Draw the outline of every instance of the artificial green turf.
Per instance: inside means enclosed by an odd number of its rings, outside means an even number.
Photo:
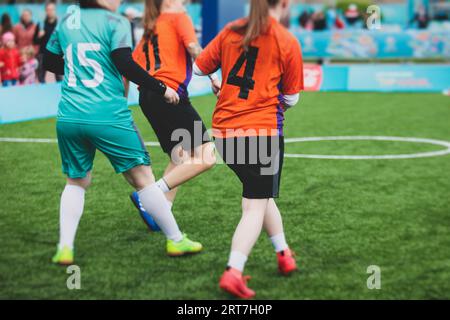
[[[226,263],[233,231],[240,218],[240,184],[232,172],[222,164],[180,189],[174,210],[180,225],[191,237],[204,243],[205,252],[197,256],[172,259],[165,256],[163,235],[148,233],[128,198],[131,189],[120,176],[116,176],[104,156],[99,153],[95,162],[94,183],[87,195],[84,215],[80,225],[76,245],[76,262],[81,268],[81,290],[70,291],[66,287],[66,269],[49,264],[58,238],[58,201],[64,183],[56,144],[8,143],[0,142],[0,298],[91,299],[223,299],[229,297],[218,290],[218,279]],[[288,242],[298,255],[300,272],[287,279],[277,275],[275,255],[266,236],[262,235],[248,262],[246,272],[253,276],[250,285],[261,299],[351,299],[450,298],[450,156],[423,159],[350,161],[338,160],[285,159],[281,196],[278,203],[283,215]],[[428,138],[450,141],[450,105],[448,97],[434,94],[311,93],[305,93],[298,107],[287,112],[286,137],[377,135]],[[313,142],[287,145],[287,153],[342,154],[387,154],[414,153],[441,149],[437,146],[395,142],[350,142]],[[0,137],[55,138],[54,119],[0,126]],[[382,290],[369,290],[366,285],[368,265],[381,266]],[[193,99],[194,104],[209,125],[215,98],[208,96]],[[134,108],[134,117],[146,141],[157,141],[139,109]],[[167,160],[158,147],[150,150],[156,174],[160,176]]]

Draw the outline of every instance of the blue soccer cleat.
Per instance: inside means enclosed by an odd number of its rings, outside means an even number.
[[[140,201],[139,196],[137,192],[135,192],[130,195],[130,198],[133,203],[138,210],[141,217],[149,229],[149,230],[153,232],[158,232],[162,230],[160,228],[149,213],[145,211]]]

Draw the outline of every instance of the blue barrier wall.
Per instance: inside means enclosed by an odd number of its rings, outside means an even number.
[[[429,66],[419,65],[357,65],[349,68],[348,75],[348,91],[369,91],[373,90],[383,92],[401,91],[406,92],[425,92],[442,91],[450,88],[450,65],[433,65]]]
[[[401,65],[372,64],[366,65],[313,66],[305,65],[305,84],[308,90],[333,91],[357,91],[394,92],[441,92],[450,88],[450,65]],[[35,85],[5,88],[0,88],[0,123],[9,123],[56,116],[58,103],[60,98],[60,84],[48,84],[46,85]],[[209,78],[205,77],[194,77],[189,87],[191,96],[197,96],[211,93]],[[135,85],[131,85],[129,96],[129,105],[136,105],[138,101],[138,92]]]
[[[60,84],[48,84],[44,85],[36,84],[37,85],[20,86],[4,88],[0,88],[0,123],[9,123],[28,120],[51,117],[55,116],[60,98]]]
[[[355,92],[362,91],[385,92],[440,92],[450,89],[450,65],[418,65],[376,64],[361,65],[360,64],[346,66],[336,65],[328,65],[320,67],[308,65],[305,66],[305,85],[307,90],[334,91],[344,91]]]
[[[53,84],[20,86],[4,88],[0,87],[0,124],[32,120],[57,116],[56,115],[60,98],[60,84],[55,83]],[[211,92],[209,79],[206,77],[200,77],[194,76],[189,86],[189,91],[192,96],[204,95]],[[135,84],[131,84],[128,97],[128,101],[130,106],[138,104],[139,93]]]

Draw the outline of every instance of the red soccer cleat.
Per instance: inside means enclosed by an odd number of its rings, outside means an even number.
[[[284,275],[288,275],[297,270],[297,268],[296,261],[294,257],[294,253],[289,249],[285,250],[277,253],[278,267],[280,273]]]
[[[249,299],[253,298],[256,294],[254,291],[247,287],[247,281],[251,278],[248,276],[242,276],[242,273],[236,269],[230,268],[225,271],[220,280],[219,286],[223,290],[239,298],[244,299]]]

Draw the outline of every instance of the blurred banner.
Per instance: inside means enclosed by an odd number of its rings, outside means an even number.
[[[322,66],[311,64],[306,64],[304,70],[305,91],[364,91],[387,92],[441,92],[450,88],[450,65],[411,65],[389,64],[378,64],[350,65],[346,66],[340,65],[332,65]]]
[[[300,41],[302,45],[303,54],[305,58],[416,58],[450,58],[450,31],[430,31],[408,30],[397,32],[387,32],[363,30],[353,30],[351,31],[328,31],[318,32],[294,31],[295,35]]]

